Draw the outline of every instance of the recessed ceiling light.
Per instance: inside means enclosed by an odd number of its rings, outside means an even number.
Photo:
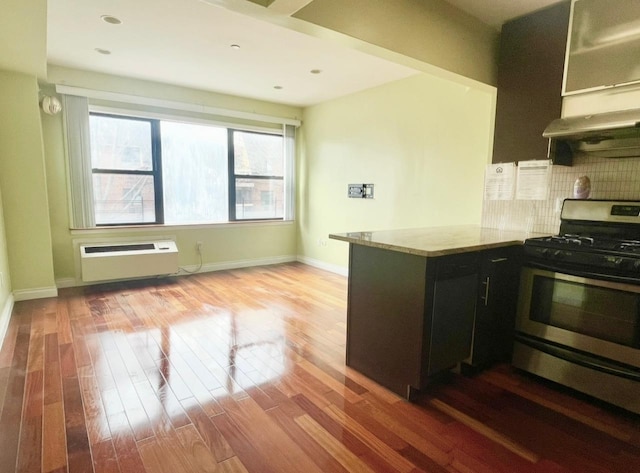
[[[283,86],[277,85],[273,87],[274,89],[279,90],[283,89]]]
[[[111,53],[111,51],[105,49],[99,48],[95,48],[95,51],[99,53],[100,54],[106,55],[110,55]]]
[[[105,22],[110,24],[117,25],[121,24],[122,22],[121,20],[116,17],[109,15],[102,15],[100,18]]]
[[[241,47],[240,45],[236,44],[231,44],[230,47],[235,50],[239,50]]]
[[[309,72],[312,74],[320,74],[322,71],[319,69],[313,69]]]

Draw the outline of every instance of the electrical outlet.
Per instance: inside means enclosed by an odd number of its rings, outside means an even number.
[[[203,242],[201,241],[197,241],[196,244],[196,249],[199,253],[202,250]]]

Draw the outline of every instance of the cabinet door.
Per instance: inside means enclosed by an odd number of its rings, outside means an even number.
[[[350,264],[347,327],[347,343],[346,364],[400,395],[409,397],[412,388],[420,388],[420,367],[422,351],[425,291],[426,258],[409,254],[354,244],[350,244]]]
[[[481,259],[481,266],[478,302],[474,327],[474,334],[472,354],[470,362],[473,366],[485,366],[497,361],[505,361],[509,359],[512,351],[514,326],[519,284],[521,246],[512,247],[484,252]]]
[[[637,32],[637,22],[629,20],[640,18],[640,1],[612,0],[604,2],[600,0],[581,0],[574,5],[565,90],[566,94],[574,92],[636,82],[640,81],[640,68],[638,68],[638,52],[640,48],[640,38]]]
[[[543,131],[552,120],[561,117],[563,72],[569,21],[570,3],[567,1],[506,23],[502,27],[498,73],[498,86],[493,158],[493,163],[540,159],[547,159],[548,140],[542,136]]]
[[[430,320],[430,327],[426,334],[429,338],[429,356],[425,363],[428,367],[426,375],[430,376],[452,367],[468,357],[470,353],[477,296],[478,271],[477,256],[472,254],[439,258],[435,280],[433,287],[432,313],[425,316]]]

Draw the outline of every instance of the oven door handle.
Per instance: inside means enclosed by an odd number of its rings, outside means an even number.
[[[548,265],[536,262],[529,262],[528,265],[536,268],[558,273],[568,274],[579,277],[616,282],[631,284],[638,284],[640,278],[628,277],[599,273],[595,272],[562,268],[552,265]]]
[[[515,340],[523,344],[553,356],[557,358],[565,360],[587,368],[596,370],[611,375],[640,382],[640,371],[636,368],[596,357],[587,355],[571,349],[556,345],[551,342],[540,340],[518,332],[515,336]]]

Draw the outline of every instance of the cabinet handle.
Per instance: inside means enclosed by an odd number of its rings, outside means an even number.
[[[488,302],[490,283],[490,277],[486,277],[485,281],[483,283],[485,286],[485,294],[483,298],[485,307],[486,306],[488,306]]]
[[[500,258],[492,259],[489,261],[492,263],[497,263],[501,262],[508,261],[508,258],[504,257]]]

